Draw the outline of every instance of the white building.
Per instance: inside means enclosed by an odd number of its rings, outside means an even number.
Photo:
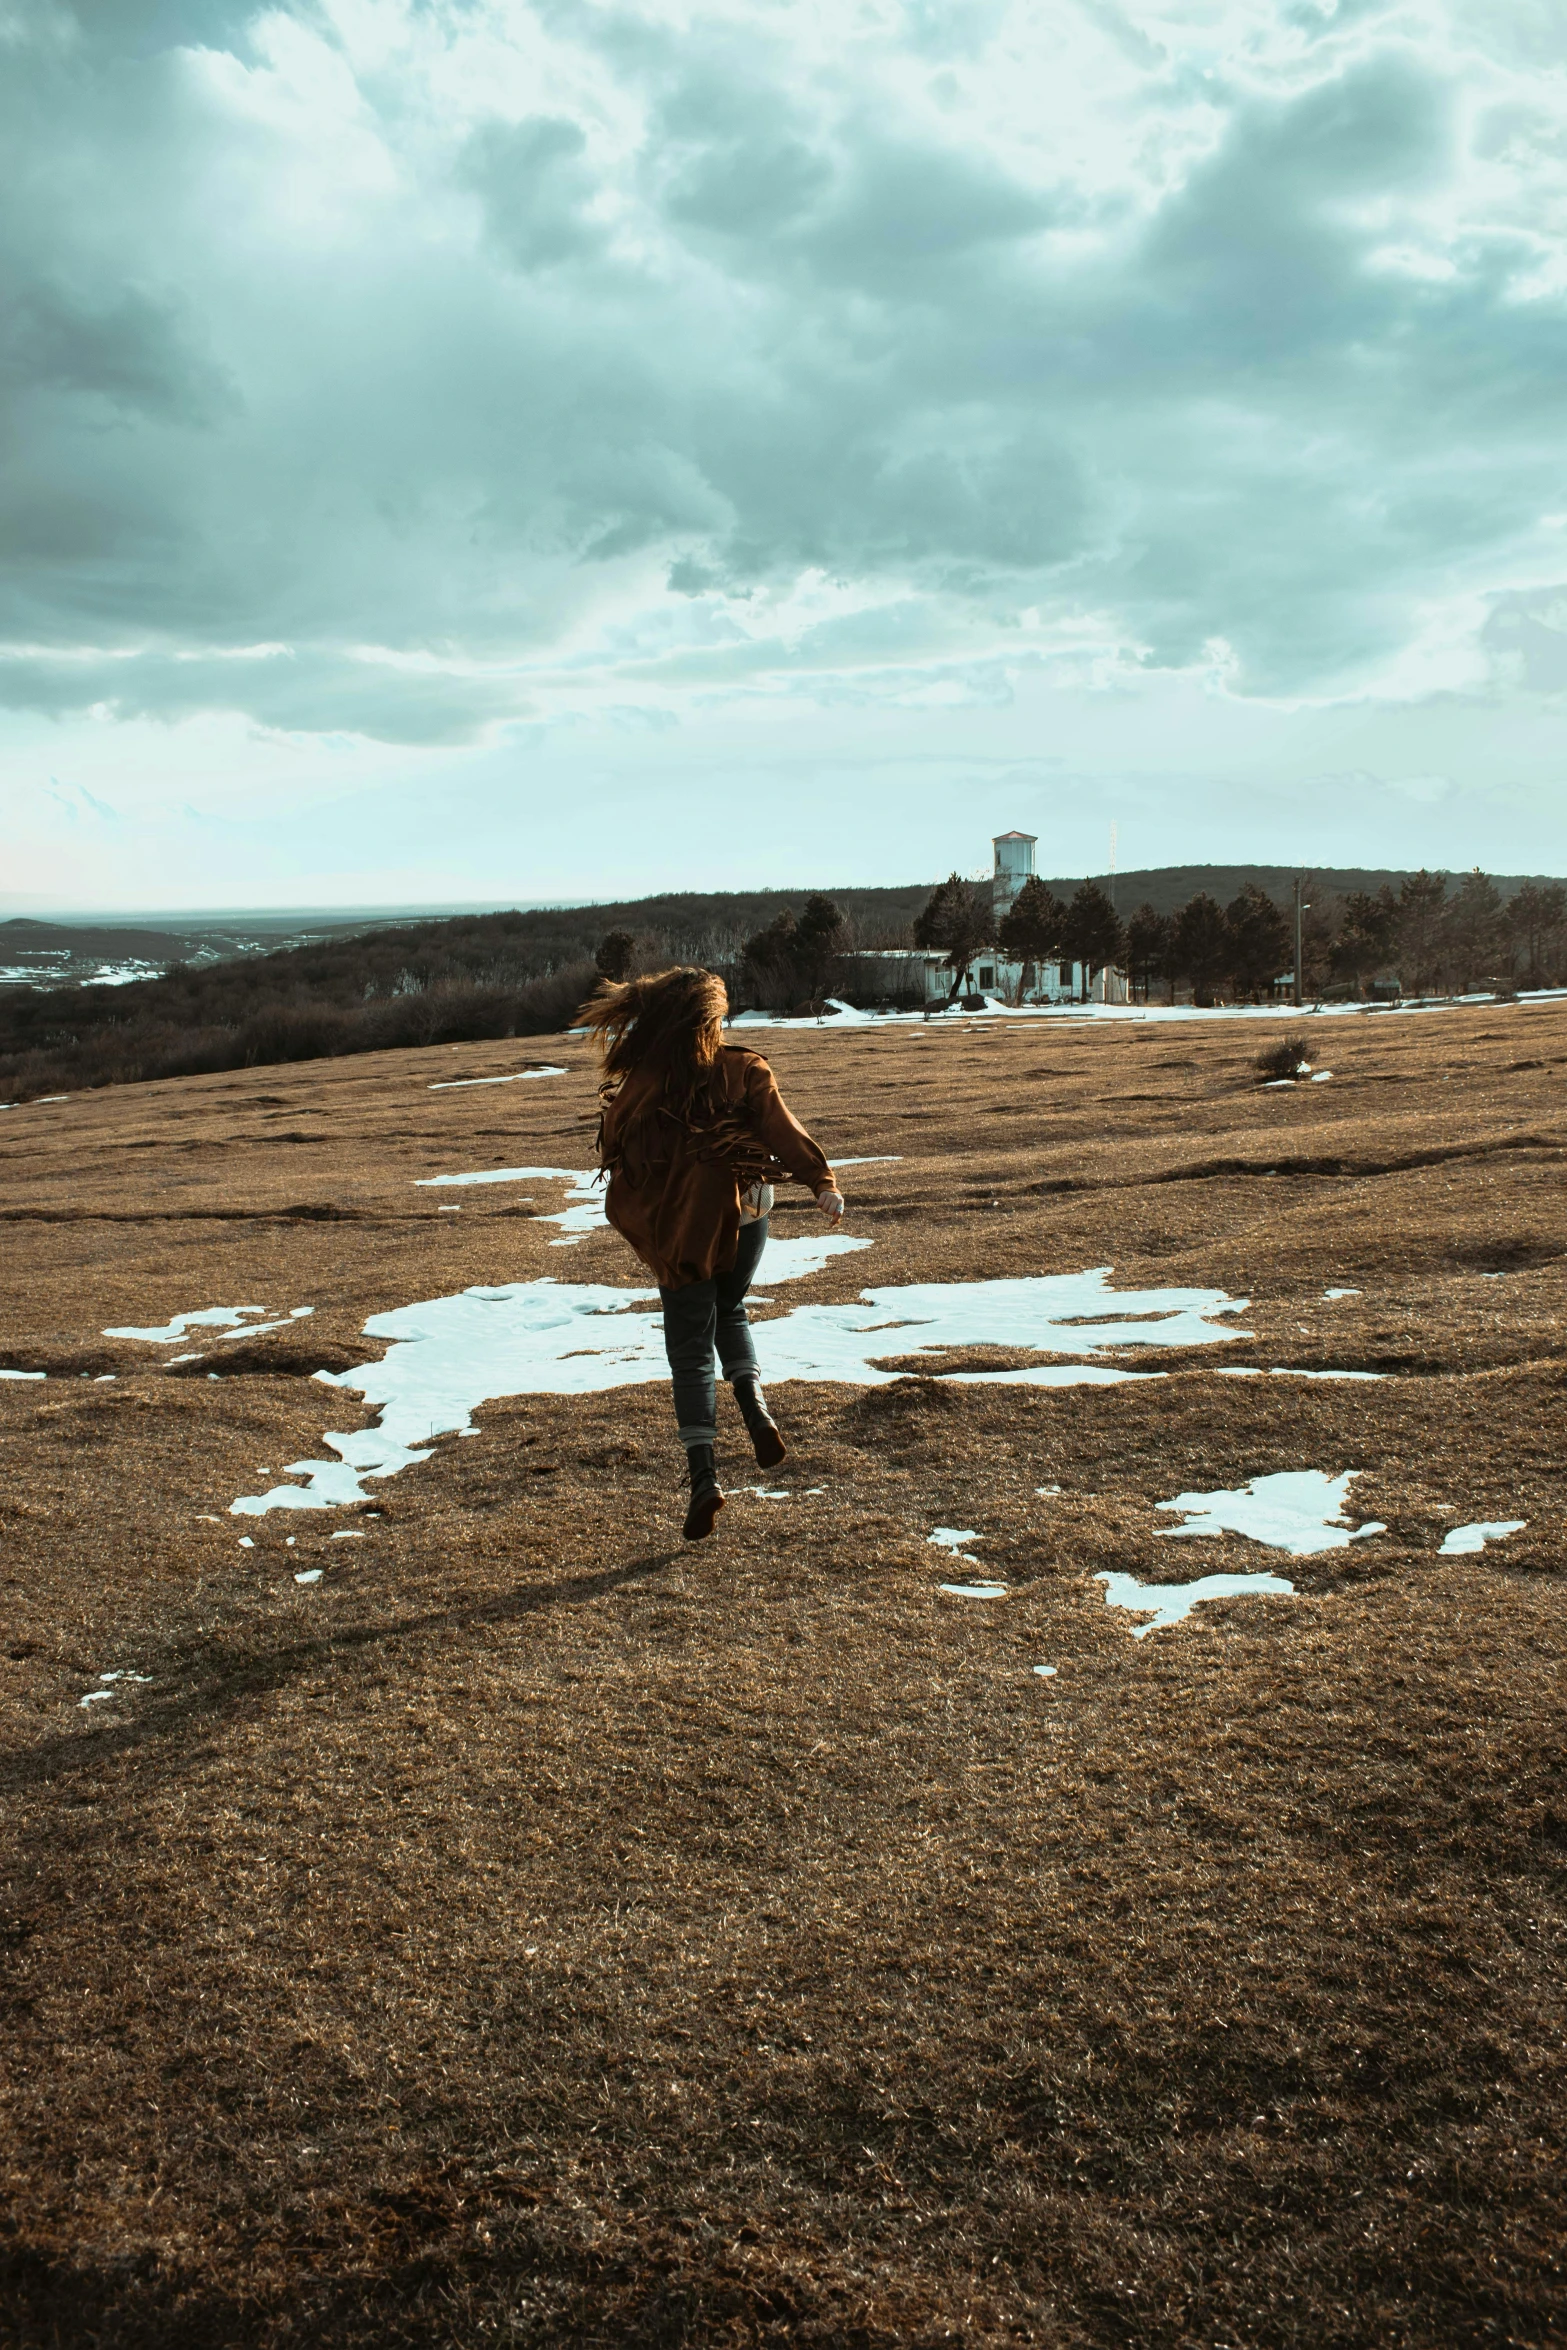
[[[1045,963],[1028,967],[1025,987],[1025,966],[992,947],[977,955],[965,971],[957,994],[995,996],[1011,1002],[1064,1003],[1081,999],[1085,972],[1078,963]],[[927,1004],[945,1003],[953,993],[953,973],[940,952],[888,950],[856,954],[853,960],[868,967],[864,993],[892,997],[920,993]],[[993,838],[992,902],[997,924],[1010,911],[1025,881],[1034,875],[1037,837],[1015,829]],[[1096,972],[1089,992],[1091,1001],[1125,1003],[1130,996],[1125,976],[1116,969]]]

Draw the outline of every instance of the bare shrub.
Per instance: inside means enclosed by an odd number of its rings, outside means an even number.
[[[1309,1071],[1310,1040],[1302,1035],[1291,1035],[1282,1038],[1258,1054],[1254,1066],[1265,1080],[1294,1078]]]

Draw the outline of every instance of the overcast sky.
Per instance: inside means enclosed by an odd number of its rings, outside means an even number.
[[[207,0],[0,0],[0,736],[7,909],[581,898],[665,887],[911,879],[986,863],[993,830],[1033,830],[1045,872],[1124,867],[1210,858],[1567,870],[1567,33],[1559,0],[1132,0]]]

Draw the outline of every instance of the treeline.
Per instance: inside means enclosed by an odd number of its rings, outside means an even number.
[[[1249,882],[1225,905],[1199,891],[1175,912],[1161,913],[1145,902],[1123,921],[1102,884],[1086,880],[1067,901],[1031,876],[999,924],[992,914],[990,888],[953,876],[935,892],[914,926],[915,944],[942,952],[957,989],[979,955],[992,950],[1022,965],[1025,992],[1044,965],[1078,965],[1085,994],[1101,969],[1121,969],[1144,998],[1161,983],[1174,1003],[1178,988],[1189,988],[1196,1004],[1268,1000],[1294,966],[1293,912]],[[1567,885],[1529,881],[1505,899],[1492,879],[1476,869],[1450,890],[1445,876],[1424,871],[1406,876],[1399,887],[1334,895],[1307,890],[1301,921],[1301,990],[1309,1001],[1362,997],[1378,981],[1418,995],[1553,986],[1567,976]]]
[[[748,929],[743,918],[772,915],[770,935],[781,942],[792,935],[796,917],[771,893],[671,897],[612,907],[528,910],[411,923],[241,960],[178,966],[161,977],[116,987],[85,985],[0,990],[0,1103],[102,1086],[387,1049],[558,1033],[607,968],[654,969],[675,962],[699,963],[729,975],[741,1001],[761,1000],[744,976]],[[843,892],[847,904],[833,908],[834,955],[849,945],[903,943],[924,890]],[[781,982],[788,1004],[832,974],[813,962],[806,978]],[[631,920],[606,932],[605,917],[619,913]]]
[[[1086,880],[1064,898],[1032,878],[1002,924],[993,919],[991,886],[953,876],[936,889],[866,890],[807,896],[798,910],[772,893],[689,895],[617,906],[508,912],[411,923],[234,961],[185,966],[132,985],[0,989],[0,1100],[381,1049],[550,1034],[563,1027],[599,977],[694,961],[723,974],[735,1005],[802,1012],[837,994],[868,1006],[920,1004],[924,985],[913,963],[900,972],[898,954],[936,950],[947,960],[955,994],[976,957],[993,948],[1024,964],[1077,963],[1088,980],[1105,965],[1126,970],[1138,991],[1190,989],[1198,1002],[1265,998],[1293,960],[1287,910],[1250,881],[1226,905],[1200,890],[1172,913],[1143,904],[1123,920],[1102,883]],[[1567,891],[1560,882],[1527,881],[1507,899],[1478,871],[1450,888],[1444,876],[1419,872],[1375,891],[1313,892],[1304,921],[1303,979],[1308,998],[1362,993],[1378,976],[1397,975],[1408,993],[1567,981]]]

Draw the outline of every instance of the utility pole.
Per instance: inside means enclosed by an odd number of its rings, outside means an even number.
[[[1302,960],[1302,924],[1304,879],[1297,875],[1293,885],[1293,915],[1294,955],[1292,1000],[1295,1008],[1301,1008],[1303,1003]]]

